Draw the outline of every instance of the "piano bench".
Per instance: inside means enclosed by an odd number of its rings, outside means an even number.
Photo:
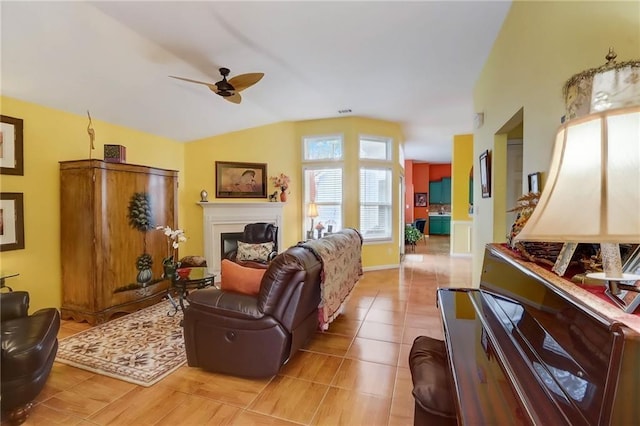
[[[409,363],[413,385],[413,394],[415,401],[414,426],[431,425],[457,425],[453,393],[450,382],[451,373],[447,358],[444,341],[435,339],[425,336],[419,336],[414,340],[409,357]]]

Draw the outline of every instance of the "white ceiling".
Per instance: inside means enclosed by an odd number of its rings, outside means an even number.
[[[352,115],[401,122],[406,139],[405,158],[436,163],[451,161],[452,135],[472,132],[473,120],[472,89],[510,6],[509,1],[337,2],[163,2],[1,2],[1,94],[82,115],[89,109],[94,118],[183,142],[270,123],[336,117],[339,109],[352,109]],[[215,83],[220,79],[218,67],[231,68],[231,76],[252,72],[265,72],[263,80],[242,92],[243,102],[238,105],[227,102],[204,86],[167,78],[174,75]]]

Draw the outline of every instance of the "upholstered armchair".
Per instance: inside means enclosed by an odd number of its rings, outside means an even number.
[[[277,242],[278,236],[278,227],[270,223],[259,222],[248,224],[244,227],[243,235],[239,241],[236,249],[224,254],[224,258],[246,266],[258,268],[267,268],[268,264],[278,253],[278,246]]]
[[[248,377],[267,377],[277,374],[283,364],[313,336],[318,327],[318,306],[320,302],[320,279],[322,267],[320,260],[310,251],[301,247],[291,247],[270,262],[259,282],[255,292],[234,288],[234,283],[225,283],[224,273],[222,288],[209,288],[192,291],[187,298],[189,303],[184,312],[184,336],[188,365],[219,373]],[[246,268],[256,272],[260,269]]]
[[[3,417],[14,423],[22,423],[26,418],[33,401],[41,391],[45,384],[51,370],[58,348],[57,334],[60,326],[60,316],[58,310],[54,308],[42,309],[28,316],[29,302],[29,294],[25,290],[5,293],[0,293],[1,337],[1,405]]]

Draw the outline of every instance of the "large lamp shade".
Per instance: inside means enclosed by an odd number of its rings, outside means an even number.
[[[516,239],[534,241],[604,243],[640,243],[640,106],[603,111],[572,120],[561,126],[557,134],[548,179],[537,206],[521,232],[517,235]]]

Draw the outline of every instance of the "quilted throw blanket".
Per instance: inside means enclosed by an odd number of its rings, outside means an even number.
[[[322,238],[299,243],[299,246],[311,251],[322,262],[321,283],[321,300],[319,308],[319,321],[321,330],[327,330],[330,322],[334,320],[340,313],[343,306],[355,285],[363,274],[361,256],[362,238],[358,231],[348,228],[337,233],[328,235]]]

